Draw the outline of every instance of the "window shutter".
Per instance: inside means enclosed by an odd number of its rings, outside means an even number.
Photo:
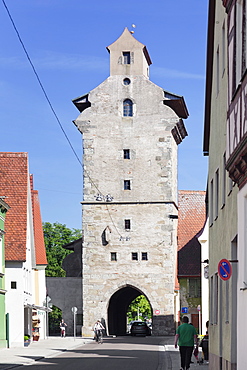
[[[134,52],[131,52],[131,64],[135,63],[134,62]]]

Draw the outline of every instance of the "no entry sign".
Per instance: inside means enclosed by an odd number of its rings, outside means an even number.
[[[222,280],[226,280],[230,279],[232,273],[232,269],[231,264],[227,259],[223,259],[219,262],[218,267],[218,271],[219,275]]]

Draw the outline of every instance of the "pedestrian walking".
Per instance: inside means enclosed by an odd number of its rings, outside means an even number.
[[[60,323],[61,337],[65,338],[63,337],[65,337],[65,330],[66,332],[65,328],[67,327],[67,325],[62,318],[62,321]]]
[[[193,325],[188,324],[189,320],[187,316],[183,316],[182,321],[182,325],[179,326],[176,332],[175,338],[175,342],[174,344],[176,349],[179,345],[179,347],[181,363],[181,369],[179,370],[186,370],[190,368],[191,358],[194,347],[194,343],[195,343],[197,348],[198,346],[197,334]]]

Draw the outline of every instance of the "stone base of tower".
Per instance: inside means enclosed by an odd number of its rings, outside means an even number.
[[[83,326],[82,325],[81,332],[82,337],[94,337],[94,333],[93,328],[90,328]]]
[[[175,335],[175,330],[174,315],[155,315],[157,316],[153,316],[152,325],[152,335],[157,336],[171,336]]]

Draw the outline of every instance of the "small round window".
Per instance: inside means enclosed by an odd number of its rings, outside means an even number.
[[[130,80],[129,78],[125,78],[123,81],[124,85],[129,85],[131,81]]]

